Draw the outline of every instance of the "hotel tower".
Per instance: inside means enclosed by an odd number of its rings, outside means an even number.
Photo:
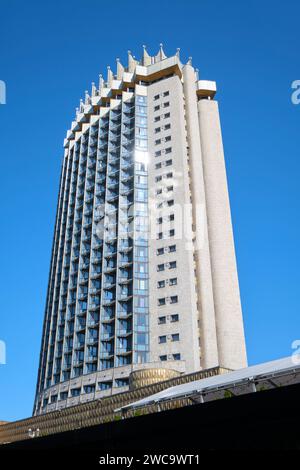
[[[108,67],[105,79],[100,75],[99,86],[94,84],[80,104],[65,140],[41,348],[34,414],[39,414],[128,390],[135,375],[141,374],[140,385],[217,366],[230,369],[245,367],[247,362],[225,166],[215,82],[200,79],[190,59],[183,65],[178,49],[175,55],[167,58],[161,45],[158,54],[150,57],[145,47],[140,61],[129,52],[126,68],[117,58],[116,71]]]

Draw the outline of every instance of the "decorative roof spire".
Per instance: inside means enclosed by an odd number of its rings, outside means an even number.
[[[96,86],[94,81],[93,83],[92,81],[92,86],[91,95],[92,97],[96,96],[97,92]]]
[[[192,57],[189,57],[187,63],[187,65],[191,65],[192,67]]]
[[[142,65],[146,66],[151,65],[152,62],[151,57],[148,53],[146,49],[146,47],[147,46],[143,45],[143,52]]]
[[[85,92],[85,102],[84,103],[85,105],[89,104],[89,94],[87,90]]]
[[[82,97],[80,100],[79,112],[82,113],[83,111],[84,106]]]
[[[113,72],[111,70],[110,66],[107,66],[107,86],[110,87],[111,87],[113,79],[114,79]]]
[[[128,50],[128,71],[130,72],[134,72],[135,68],[136,62],[133,57],[130,50],[129,52]]]
[[[101,74],[99,74],[99,90],[101,90],[104,86],[104,82],[103,75]]]
[[[119,58],[116,59],[117,65],[117,79],[120,80],[121,80],[123,75],[124,69],[123,65],[121,63]]]
[[[176,55],[178,58],[179,60],[180,58],[180,48],[177,48],[176,51]]]
[[[155,62],[158,62],[163,60],[167,58],[167,57],[164,52],[163,49],[163,45],[164,44],[160,43],[160,48],[158,53],[155,57]]]

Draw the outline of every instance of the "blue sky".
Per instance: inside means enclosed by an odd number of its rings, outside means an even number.
[[[125,62],[128,48],[139,58],[143,43],[154,54],[162,41],[167,54],[173,54],[178,46],[183,60],[193,57],[193,62],[200,70],[200,77],[217,81],[231,202],[249,362],[253,364],[289,355],[292,341],[300,338],[299,303],[299,205],[299,135],[300,107],[291,103],[291,83],[300,78],[299,55],[300,30],[299,26],[300,4],[296,0],[283,2],[254,0],[249,2],[195,0],[179,1],[153,0],[149,3],[93,0],[54,1],[50,2],[0,0],[0,78],[7,84],[7,105],[0,105],[1,205],[1,291],[0,338],[7,343],[7,365],[0,365],[0,419],[14,420],[31,415],[34,396],[58,188],[63,139],[81,97],[109,63],[113,67],[116,56]]]

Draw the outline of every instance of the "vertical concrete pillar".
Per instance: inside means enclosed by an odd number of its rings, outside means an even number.
[[[207,223],[206,222],[206,206],[202,160],[197,105],[195,69],[188,64],[183,67],[183,84],[185,99],[187,135],[189,150],[191,185],[191,191],[193,206],[193,218],[196,236],[195,265],[197,277],[197,288],[199,316],[201,355],[201,368],[207,368],[213,367],[219,364],[216,329],[215,314],[209,249]],[[202,213],[201,220],[196,214]]]
[[[218,106],[218,102],[211,100],[203,99],[198,102],[200,140],[201,144],[207,215],[208,225],[208,234],[212,275],[214,302],[216,319],[219,360],[220,366],[236,369],[247,366],[243,323],[238,280],[229,200],[225,165],[220,124]]]

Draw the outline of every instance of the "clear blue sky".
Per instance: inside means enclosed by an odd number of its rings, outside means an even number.
[[[144,43],[153,54],[161,41],[169,55],[180,46],[183,60],[191,56],[202,78],[217,81],[235,236],[249,363],[253,364],[289,355],[292,341],[300,337],[299,302],[299,204],[299,183],[300,179],[299,146],[300,105],[291,104],[291,82],[299,78],[300,5],[298,1],[221,1],[201,0],[136,2],[88,0],[32,1],[0,0],[0,79],[7,83],[7,104],[0,106],[1,203],[1,289],[0,338],[7,343],[7,366],[0,365],[0,419],[18,419],[31,414],[35,388],[59,179],[63,139],[80,99],[93,81],[119,56],[124,62],[129,48],[138,58]]]

